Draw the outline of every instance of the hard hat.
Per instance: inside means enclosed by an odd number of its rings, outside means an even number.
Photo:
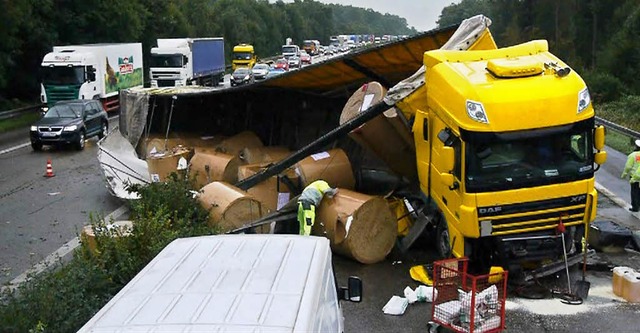
[[[635,140],[635,145],[638,147],[640,147],[640,139],[636,139],[638,140]]]

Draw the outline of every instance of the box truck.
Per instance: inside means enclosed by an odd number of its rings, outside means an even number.
[[[291,235],[251,234],[205,236],[177,239],[168,245],[113,298],[91,319],[78,332],[152,332],[168,331],[177,332],[263,332],[268,331],[291,332],[343,332],[344,321],[339,301],[343,299],[356,302],[361,301],[362,285],[359,278],[349,277],[349,286],[338,288],[335,281],[329,240],[323,237]]]
[[[247,67],[251,69],[253,68],[257,61],[257,57],[255,53],[253,45],[243,43],[238,45],[234,46],[233,50],[232,71],[239,67]]]
[[[157,47],[151,48],[150,83],[152,87],[167,87],[192,85],[217,86],[224,76],[225,68],[224,40],[221,36],[216,38],[174,38],[157,40]]]
[[[116,44],[96,44],[61,46],[54,46],[52,51],[44,56],[41,66],[41,102],[51,106],[61,100],[86,99],[99,99],[107,112],[119,109],[119,90],[135,87],[143,87],[143,72],[142,49],[141,43],[118,43]]]
[[[296,45],[283,45],[282,48],[282,57],[286,59],[293,56],[299,57],[300,55],[300,47]]]

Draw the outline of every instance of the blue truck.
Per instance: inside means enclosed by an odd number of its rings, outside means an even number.
[[[225,74],[225,63],[224,40],[221,36],[214,38],[181,38],[157,39],[157,47],[151,48],[150,75],[151,87],[167,87],[192,85],[211,86],[217,86]]]

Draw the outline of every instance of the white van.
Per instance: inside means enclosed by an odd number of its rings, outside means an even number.
[[[348,288],[337,288],[333,270],[329,242],[326,238],[311,236],[260,234],[243,234],[239,235],[219,235],[177,239],[168,245],[107,304],[78,331],[81,332],[247,332],[342,332],[345,327],[339,300],[346,299],[357,302],[361,300],[362,286],[360,279],[351,276]]]

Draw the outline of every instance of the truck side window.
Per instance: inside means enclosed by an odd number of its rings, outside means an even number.
[[[462,179],[461,174],[462,167],[461,166],[462,155],[461,146],[461,140],[456,136],[452,134],[452,141],[453,141],[451,145],[454,149],[454,167],[453,172],[454,176],[458,179]]]

